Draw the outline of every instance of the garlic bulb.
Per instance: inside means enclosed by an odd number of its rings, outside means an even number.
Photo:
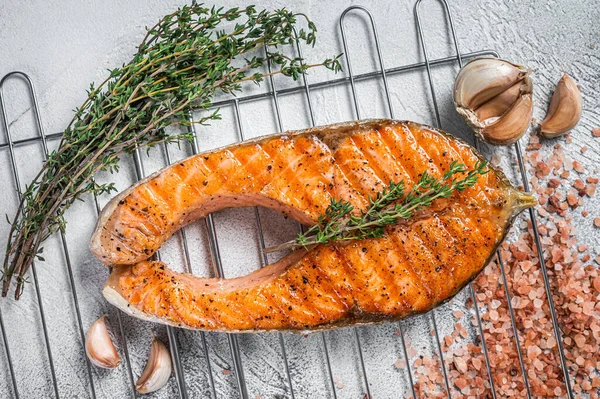
[[[86,353],[91,363],[98,367],[105,368],[116,368],[120,362],[120,357],[116,350],[114,345],[109,335],[105,319],[106,315],[103,315],[89,328],[86,339]]]
[[[556,137],[575,127],[581,118],[582,108],[582,96],[578,86],[572,77],[563,72],[563,76],[559,81],[553,94],[547,114],[545,118],[539,125],[541,135],[547,138],[551,138]]]
[[[456,79],[454,89],[454,100],[457,111],[465,118],[467,122],[482,139],[493,144],[510,144],[515,142],[525,133],[530,122],[533,109],[532,93],[533,87],[528,68],[501,59],[491,58],[479,58],[469,62],[461,69]]]
[[[136,389],[138,392],[143,394],[153,392],[165,386],[171,374],[172,366],[170,353],[167,348],[158,338],[154,337],[150,352],[149,358],[145,368],[142,374],[136,383]]]

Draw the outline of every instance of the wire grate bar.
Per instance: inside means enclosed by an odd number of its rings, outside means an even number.
[[[170,345],[170,352],[174,367],[174,373],[176,378],[180,399],[188,399],[187,389],[185,383],[184,375],[179,354],[179,352],[175,328],[171,326],[167,326],[167,333]],[[133,154],[136,176],[138,180],[140,180],[145,177],[144,167],[141,158],[139,149],[136,149]],[[156,256],[160,261],[160,252],[156,251]]]
[[[240,98],[228,99],[212,103],[213,107],[230,106],[237,100],[241,104],[271,97],[272,93],[270,91]],[[423,62],[386,69],[386,74],[391,76],[405,72],[419,69],[425,67],[425,63]],[[348,83],[350,79],[347,77],[310,84],[310,89],[318,89],[331,87]],[[372,72],[355,75],[354,78],[356,82],[376,78],[381,75],[381,71]],[[463,54],[462,57],[467,58],[486,56],[490,56],[496,54],[493,50],[484,50],[482,51],[473,52]],[[298,93],[304,90],[304,86],[297,86],[278,90],[280,96],[294,94]],[[441,65],[451,63],[456,61],[456,56],[453,56],[430,60],[430,65]],[[32,137],[13,141],[14,148],[34,142],[39,141],[40,137],[36,136]],[[51,140],[60,139],[64,133],[61,132],[50,133],[45,135],[47,140]],[[8,147],[8,143],[1,143],[0,150]]]
[[[31,82],[25,74],[18,72],[14,72],[6,75],[0,82],[0,104],[2,108],[3,124],[7,136],[8,146],[14,181],[16,186],[17,197],[19,201],[22,199],[21,188],[21,184],[12,142],[12,136],[10,132],[10,126],[8,122],[4,97],[4,83],[12,76],[16,76],[25,77],[28,87],[32,103],[35,104],[35,98]],[[44,338],[47,352],[53,389],[55,397],[59,399],[59,395],[51,346],[49,340],[47,325],[43,308],[43,302],[39,287],[35,263],[33,261],[31,267],[34,283]],[[11,371],[11,376],[14,382],[14,372],[9,358],[9,364]],[[17,387],[15,382],[14,388],[17,393]],[[8,351],[8,344],[6,348]]]
[[[206,339],[204,331],[200,331],[201,341],[203,345],[203,350],[205,354],[206,358],[207,372],[209,384],[213,398],[217,398],[216,390],[212,373],[212,367],[210,363],[208,348],[206,344]],[[185,232],[185,228],[181,228],[179,232],[183,244],[186,272],[192,273],[192,267],[191,258],[188,245],[187,236]],[[165,144],[164,149],[166,160],[169,165],[172,163],[170,155],[168,150],[168,146]]]
[[[125,356],[126,366],[132,397],[137,397],[137,392],[134,381],[127,341],[124,328],[122,317],[120,309],[117,309],[117,317],[119,326],[119,330],[123,347],[123,351]],[[100,216],[101,208],[97,197],[94,192],[94,195],[93,195],[96,213],[96,217]]]
[[[76,313],[79,331],[82,341],[82,346],[85,354],[85,336],[79,304],[77,292],[72,269],[72,265],[68,249],[66,237],[64,231],[60,230],[60,236],[69,277],[69,282],[71,287]],[[44,161],[46,161],[49,153],[49,151],[45,134],[41,120],[41,116],[39,112],[37,98],[33,84],[29,76],[24,75],[30,89],[30,93],[33,103],[33,108],[38,131],[38,137],[41,137],[44,154]],[[94,383],[91,371],[91,365],[87,356],[84,356],[88,375],[90,382],[90,386],[92,397],[96,398]]]
[[[3,319],[1,311],[0,312],[0,330],[2,334],[2,338],[5,351],[7,358],[10,376],[12,384],[13,393],[15,398],[19,399],[19,394],[17,384],[13,367],[10,352]]]
[[[519,361],[523,376],[528,398],[532,398],[528,379],[528,375],[525,367],[520,344],[519,335],[519,331],[517,328],[515,316],[514,311],[511,300],[511,296],[510,291],[508,287],[506,275],[502,257],[499,250],[497,256],[500,268],[504,282],[504,289],[507,300],[509,312],[511,320],[511,324],[515,337],[516,345]]]
[[[238,389],[241,399],[248,399],[248,392],[246,382],[244,376],[243,366],[237,336],[231,334],[227,334],[227,337],[233,361]],[[216,231],[212,214],[206,216],[205,221],[208,232],[209,244],[212,261],[216,271],[217,276],[220,278],[224,278],[224,273],[221,260],[219,247],[217,239]],[[194,139],[192,142],[192,151],[194,155],[200,153],[197,136],[196,126],[193,122],[191,126],[194,133]]]
[[[511,324],[513,328],[516,347],[528,398],[532,398],[528,381],[527,371],[525,368],[520,345],[519,337],[511,301],[510,300],[510,293],[508,287],[508,281],[505,272],[503,261],[499,249],[496,252],[502,274],[503,283],[511,320]],[[474,288],[472,283],[469,283],[476,312],[479,323],[478,327],[482,338],[482,345],[486,359],[486,365],[494,399],[496,395],[488,352],[480,316]],[[457,61],[460,69],[463,65],[462,56],[460,50],[452,16],[447,2],[444,0],[442,4],[444,7],[449,20],[449,24],[451,31],[452,38],[455,48]],[[474,133],[472,136],[476,149],[480,151],[480,143]],[[499,57],[496,53],[492,52],[495,57]]]
[[[557,317],[548,274],[543,252],[543,249],[537,225],[538,224],[535,209],[531,208],[528,209],[534,235],[534,239],[536,246],[546,293],[555,337],[557,342],[557,346],[566,389],[567,393],[570,398],[574,397],[571,385],[569,372],[564,351],[562,335],[559,323]],[[518,141],[514,144],[517,155],[524,191],[530,191],[527,173],[521,151],[520,143]]]
[[[364,7],[360,6],[351,6],[344,11],[340,19],[340,26],[345,57],[348,69],[348,77],[351,87],[355,112],[359,120],[361,117],[359,108],[355,83],[356,79],[352,71],[352,67],[349,50],[347,44],[344,21],[349,12],[356,10],[364,12],[368,16],[373,34],[376,47],[376,51],[379,63],[380,71],[376,72],[378,76],[380,73],[384,86],[384,91],[386,96],[389,114],[391,118],[394,118],[394,113],[392,105],[388,83],[386,70],[384,66],[380,44],[376,26],[374,19],[370,11]],[[405,341],[403,328],[400,322],[398,324],[403,352],[405,359],[412,397],[416,399],[417,395],[415,390],[408,353]],[[438,335],[437,328],[434,319],[434,323],[436,338]],[[441,349],[438,338],[438,345],[441,354]],[[443,369],[444,377],[446,377],[445,369]]]
[[[487,345],[483,329],[482,322],[480,315],[480,311],[475,292],[475,289],[471,281],[469,284],[469,289],[474,306],[479,334],[481,338],[482,346],[483,351],[486,362],[486,367],[492,396],[495,399],[497,398],[491,367]]]
[[[415,6],[415,12],[420,41],[425,60],[429,84],[435,113],[436,123],[438,127],[442,127],[441,119],[434,86],[429,60],[421,24],[419,9],[422,0],[418,0]],[[494,399],[496,398],[496,393],[495,388],[486,341],[479,310],[479,307],[472,282],[469,282],[468,286],[472,298],[478,326],[478,331],[481,338],[482,347],[486,363],[491,392]],[[447,4],[445,0],[440,0],[447,14],[457,52],[457,59],[460,67],[462,67],[462,62],[456,39],[452,17]],[[475,142],[477,149],[479,143]]]
[[[284,131],[282,119],[280,111],[279,98],[278,92],[274,80],[273,75],[269,75],[269,80],[271,88],[271,95],[275,108],[276,119],[280,133]],[[321,339],[324,350],[326,365],[331,386],[332,391],[334,398],[337,398],[337,393],[335,387],[327,342],[326,343],[325,332],[320,332]],[[310,96],[308,96],[309,108],[311,118],[312,126],[314,126],[314,116],[311,104],[310,103]],[[296,31],[294,29],[294,33],[296,37],[296,46],[300,56],[300,47]],[[302,74],[306,88],[307,81],[306,74]],[[300,232],[303,232],[303,227],[299,222],[298,227]],[[268,72],[271,73],[271,65],[268,60]],[[360,353],[362,359],[362,350]],[[361,350],[359,346],[359,351]]]
[[[337,399],[337,394],[330,360],[329,351],[324,332],[319,333],[323,350],[328,377],[329,385],[334,399]],[[301,87],[305,94],[311,122],[311,127],[316,127],[316,121],[310,93],[310,86],[308,82],[307,74],[302,74],[303,84]],[[294,27],[294,33],[297,51],[300,58],[303,59],[302,50],[298,38],[298,33]]]
[[[227,338],[232,356],[239,392],[242,399],[248,398],[248,393],[243,368],[237,336],[231,334],[227,334]],[[216,231],[212,215],[208,215],[205,219],[209,233],[209,242],[214,265],[216,269],[218,278],[224,278],[224,274],[221,261],[219,247],[216,235]]]
[[[266,253],[264,252],[265,248],[265,243],[263,230],[258,208],[259,207],[254,207],[255,220],[258,233],[258,242],[261,254],[262,267],[266,266],[269,262]],[[278,331],[278,339],[284,363],[284,369],[290,390],[291,399],[295,398],[293,387],[292,378],[290,372],[283,334]],[[245,136],[241,120],[239,102],[235,101],[234,104],[235,105],[234,109],[236,117],[236,120],[240,137],[240,141],[245,141]]]
[[[380,71],[379,72],[383,82],[388,108],[388,112],[391,118],[394,119],[395,115],[392,104],[385,66],[383,60],[377,29],[374,19],[370,11],[364,7],[360,6],[354,6],[347,8],[341,18],[342,22],[344,18],[350,11],[355,10],[363,11],[369,18],[370,23],[373,34]],[[407,375],[409,380],[412,397],[416,399],[417,395],[415,390],[409,358],[404,336],[403,325],[399,322],[397,324],[399,329],[403,353],[406,363]],[[349,75],[352,76],[351,67],[348,49],[346,45],[345,34],[343,30],[344,25],[341,22],[342,31],[342,35],[347,62],[349,69]],[[355,100],[355,108],[358,116],[358,104]],[[355,89],[353,85],[353,90]]]

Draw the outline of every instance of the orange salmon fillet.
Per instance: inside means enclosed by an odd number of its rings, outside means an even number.
[[[140,182],[119,195],[104,208],[91,242],[91,251],[107,265],[115,265],[103,293],[109,301],[132,315],[161,323],[196,329],[225,331],[312,330],[401,319],[412,314],[425,312],[451,297],[482,270],[505,235],[515,214],[532,203],[532,198],[512,187],[502,173],[493,169],[479,178],[476,185],[446,199],[437,200],[419,217],[387,228],[385,238],[326,244],[295,251],[277,262],[245,276],[232,279],[203,278],[170,270],[164,263],[147,260],[170,236],[184,225],[222,208],[258,205],[276,209],[307,225],[314,224],[333,198],[349,201],[359,210],[367,206],[368,200],[392,181],[404,181],[408,187],[417,182],[424,171],[440,178],[454,159],[472,168],[481,157],[469,145],[433,128],[409,122],[374,120],[336,125],[265,137],[196,155],[172,165]]]

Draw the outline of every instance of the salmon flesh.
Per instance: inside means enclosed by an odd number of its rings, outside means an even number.
[[[453,296],[483,269],[506,234],[514,217],[523,209],[536,203],[533,197],[514,188],[501,172],[492,167],[474,186],[445,199],[438,199],[418,217],[387,227],[383,238],[330,243],[294,251],[278,261],[245,276],[231,279],[204,278],[173,271],[161,262],[148,260],[170,236],[185,225],[225,207],[264,206],[278,210],[306,225],[314,224],[333,199],[349,201],[357,210],[366,209],[370,199],[391,182],[404,181],[408,188],[417,182],[424,171],[439,178],[454,160],[465,164],[470,170],[482,157],[471,146],[439,130],[415,123],[389,120],[370,120],[346,123],[263,137],[195,155],[159,171],[119,194],[103,209],[90,244],[91,251],[113,270],[102,292],[108,301],[133,316],[165,324],[194,329],[234,332],[280,330],[307,331],[396,320],[427,311]]]

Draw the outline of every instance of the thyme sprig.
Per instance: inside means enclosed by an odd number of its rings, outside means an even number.
[[[320,216],[317,223],[298,235],[295,240],[265,249],[265,252],[271,252],[286,249],[308,248],[317,244],[323,244],[336,241],[344,241],[374,238],[381,238],[385,236],[385,227],[410,218],[418,211],[430,206],[438,198],[450,198],[456,191],[460,192],[467,188],[475,185],[480,175],[488,174],[487,161],[478,161],[470,171],[464,164],[452,161],[448,170],[439,178],[435,178],[426,171],[422,174],[418,183],[414,184],[410,192],[405,194],[405,181],[392,182],[374,197],[369,200],[369,206],[358,214],[353,213],[354,208],[348,201],[332,199],[324,214]],[[458,174],[463,174],[462,178],[457,178]]]
[[[194,3],[166,16],[150,29],[130,62],[110,71],[108,78],[98,86],[91,85],[86,99],[64,132],[59,148],[51,153],[40,172],[24,190],[17,212],[12,221],[3,266],[2,296],[7,296],[13,276],[17,276],[15,299],[21,295],[26,272],[36,257],[41,259],[41,243],[54,233],[65,228],[64,213],[74,201],[86,194],[100,195],[116,191],[114,183],[98,184],[92,177],[99,171],[118,172],[120,157],[142,147],[152,147],[159,143],[193,139],[191,132],[168,135],[164,128],[174,125],[189,125],[188,114],[194,109],[210,109],[212,97],[218,92],[231,94],[241,90],[243,81],[259,83],[268,75],[279,73],[296,79],[309,68],[320,66],[336,71],[340,70],[339,56],[328,59],[321,63],[308,65],[300,58],[293,58],[280,51],[282,46],[292,45],[296,39],[294,32],[298,16],[307,20],[307,28],[299,30],[297,38],[309,45],[315,45],[317,27],[304,16],[286,10],[258,11],[253,7],[225,9],[210,8]],[[221,118],[217,109],[195,122],[202,124]],[[276,72],[266,73],[264,67],[268,62],[275,67]]]

